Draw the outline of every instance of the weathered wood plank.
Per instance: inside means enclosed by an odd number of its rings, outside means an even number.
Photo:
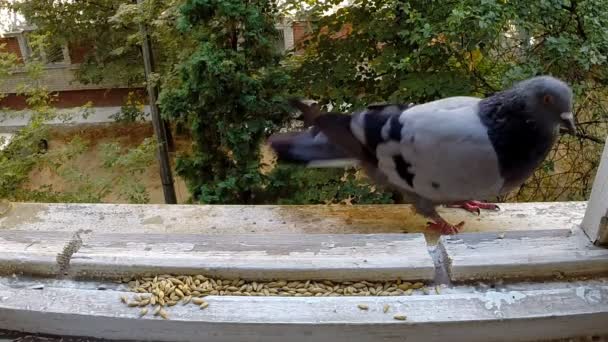
[[[210,306],[204,311],[193,305],[178,305],[168,309],[170,320],[163,320],[149,314],[143,318],[138,318],[139,309],[126,307],[118,299],[120,292],[49,288],[36,290],[0,288],[0,328],[62,335],[91,336],[100,338],[166,341],[305,341],[403,341],[404,337],[413,341],[485,341],[502,340],[517,341],[606,334],[608,329],[608,286],[596,285],[583,286],[573,288],[454,294],[400,297],[325,297],[321,298],[285,297],[207,297]],[[408,316],[406,321],[399,321],[392,318],[398,313]],[[359,310],[358,304],[367,304],[370,310]],[[382,311],[385,304],[391,306],[387,314]]]
[[[259,280],[280,279],[301,279],[360,280],[368,279],[389,280],[398,278],[410,280],[432,280],[434,276],[434,265],[423,234],[382,234],[366,235],[354,234],[338,235],[316,234],[274,234],[267,236],[251,234],[235,235],[148,234],[93,234],[71,258],[70,273],[79,276],[115,276],[151,273],[204,274],[227,278],[238,278]]]
[[[589,237],[594,243],[603,245],[608,243],[608,136],[600,163],[593,185],[590,197],[583,221],[581,225]]]
[[[601,248],[593,245],[580,229],[569,230],[523,231],[499,233],[476,233],[462,234],[441,238],[440,245],[448,259],[448,272],[453,281],[462,281],[476,279],[519,278],[539,278],[561,276],[572,276],[608,273],[608,249]]]
[[[66,259],[61,257],[65,253],[65,248],[73,238],[74,234],[70,232],[34,232],[12,231],[0,231],[0,274],[21,273],[46,276],[51,275],[57,275],[65,265]]]
[[[256,234],[234,235],[150,234],[94,234],[87,230],[75,235],[69,232],[39,232],[7,230],[0,232],[0,268],[5,274],[12,272],[41,275],[68,275],[108,278],[120,276],[132,276],[150,273],[204,274],[225,278],[239,278],[261,280],[274,279],[393,280],[399,277],[404,280],[432,280],[434,276],[434,265],[423,234],[382,234],[366,235],[354,234],[338,235],[316,234],[289,234],[265,236]]]
[[[43,231],[73,231],[77,229],[90,229],[99,233],[161,233],[240,234],[249,233],[272,234],[295,233],[323,233],[330,234],[357,233],[361,234],[378,233],[426,232],[426,219],[413,213],[409,205],[313,206],[279,206],[159,205],[75,204],[46,204],[14,203],[12,210],[0,218],[0,227],[7,229]],[[485,211],[479,216],[457,209],[440,208],[440,212],[451,222],[466,221],[463,232],[570,228],[581,223],[587,202],[555,202],[551,203],[531,203],[501,204],[502,210],[497,212]],[[437,235],[429,234],[430,239],[437,239]]]

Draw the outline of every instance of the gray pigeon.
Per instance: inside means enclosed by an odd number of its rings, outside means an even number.
[[[503,195],[520,186],[544,160],[556,141],[562,125],[571,133],[576,131],[572,109],[573,95],[569,86],[560,80],[549,76],[539,76],[522,81],[508,89],[485,98],[458,96],[415,105],[390,104],[370,106],[351,115],[340,113],[321,113],[318,106],[310,106],[298,100],[292,100],[291,104],[303,112],[306,124],[311,125],[305,132],[275,134],[268,141],[280,161],[302,164],[311,167],[341,167],[349,165],[360,165],[375,183],[400,191],[406,202],[412,203],[417,211],[431,220],[428,227],[446,234],[457,233],[464,223],[453,225],[444,220],[435,210],[438,205],[457,206],[471,211],[498,208],[493,204],[479,202],[475,199],[488,199]]]

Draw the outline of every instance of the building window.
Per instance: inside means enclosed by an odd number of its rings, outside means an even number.
[[[67,44],[52,42],[45,47],[45,48],[41,53],[42,62],[48,66],[64,66],[70,64],[70,56]],[[32,58],[33,51],[26,31],[15,34],[15,35],[18,40],[22,56],[25,61]]]
[[[277,28],[278,34],[278,38],[276,42],[275,42],[277,50],[281,52],[285,52],[286,48],[285,43],[285,32],[284,28]]]

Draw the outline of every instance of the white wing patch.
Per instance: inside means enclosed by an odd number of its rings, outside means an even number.
[[[499,194],[504,182],[500,174],[498,160],[487,133],[477,114],[478,98],[468,97],[454,97],[415,106],[404,111],[399,120],[402,126],[400,143],[390,141],[379,144],[376,150],[379,162],[379,169],[386,174],[390,182],[407,191],[412,191],[423,197],[440,202],[489,199]],[[400,176],[393,159],[394,155],[400,155],[409,165],[407,172],[414,174],[412,187]]]

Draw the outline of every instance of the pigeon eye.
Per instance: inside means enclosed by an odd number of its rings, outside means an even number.
[[[550,104],[554,101],[553,100],[552,96],[548,95],[544,95],[543,100],[544,104]]]

